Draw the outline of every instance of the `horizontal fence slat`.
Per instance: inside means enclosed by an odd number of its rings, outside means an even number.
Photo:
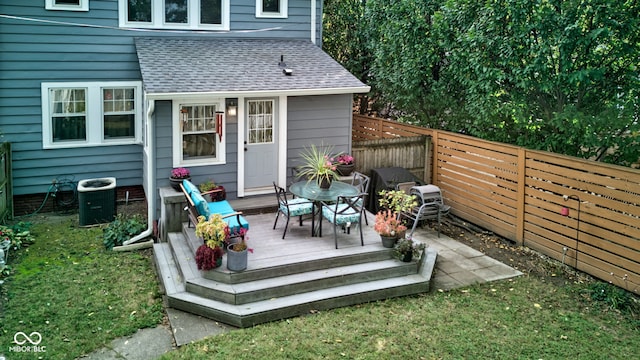
[[[636,292],[640,283],[640,170],[552,153],[488,141],[450,132],[424,128],[392,121],[354,114],[353,138],[354,148],[358,139],[402,138],[406,136],[427,135],[432,137],[432,175],[423,179],[434,179],[434,184],[442,188],[445,202],[452,206],[452,214],[514,241],[522,241],[524,245],[551,257],[623,288]],[[388,166],[404,166],[411,163],[404,159]],[[560,215],[561,208],[569,209],[569,216]]]

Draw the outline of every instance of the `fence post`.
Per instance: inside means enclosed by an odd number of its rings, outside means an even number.
[[[432,146],[432,164],[431,179],[432,177],[431,183],[439,186],[437,182],[437,176],[439,172],[438,167],[438,154],[439,134],[439,130],[434,130],[432,136],[431,140]]]
[[[516,226],[516,232],[515,237],[516,243],[520,246],[524,245],[525,199],[525,193],[526,189],[525,185],[526,179],[526,149],[522,147],[518,149],[518,174],[517,193]]]

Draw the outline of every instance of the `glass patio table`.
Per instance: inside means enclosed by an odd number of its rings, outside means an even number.
[[[312,220],[312,236],[321,236],[321,229],[319,228],[320,220],[316,223],[315,218],[317,215],[322,216],[321,210],[322,202],[335,202],[338,196],[357,196],[359,192],[358,188],[344,182],[333,180],[329,189],[321,189],[318,185],[316,181],[301,181],[294,183],[289,187],[289,191],[297,197],[305,198],[312,201],[314,205]]]

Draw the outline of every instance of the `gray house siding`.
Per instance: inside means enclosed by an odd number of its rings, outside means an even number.
[[[116,176],[118,186],[142,185],[142,145],[122,145],[43,150],[42,134],[41,82],[54,82],[142,81],[134,45],[134,37],[141,36],[288,38],[310,39],[310,2],[306,0],[289,0],[288,19],[255,18],[255,0],[231,0],[230,31],[205,33],[154,31],[141,32],[118,28],[118,2],[114,0],[90,0],[88,12],[62,11],[46,11],[43,0],[0,0],[0,13],[21,18],[0,17],[0,103],[0,129],[4,135],[0,140],[13,142],[14,176],[14,195],[45,193],[53,178],[70,174],[77,180],[96,177]],[[215,167],[214,180],[230,184],[229,191],[235,192],[235,176],[236,146],[227,143],[227,165]],[[159,176],[163,180],[165,169],[168,175],[171,155],[170,149],[161,148],[158,154]],[[318,45],[321,35],[321,4],[317,4],[316,37]],[[232,139],[236,126],[229,126],[228,140]],[[194,169],[195,178],[203,176],[204,169]],[[161,133],[166,129],[158,128],[159,135],[166,137],[171,133]],[[159,181],[158,186],[166,185]]]
[[[301,165],[300,155],[310,143],[332,145],[335,152],[344,152],[351,148],[352,115],[351,111],[352,101],[352,94],[342,95],[310,96],[288,97],[288,124],[287,169],[288,183],[290,180],[291,168]]]
[[[237,124],[233,123],[229,123],[226,127],[226,133],[225,137],[226,147],[226,164],[207,166],[201,166],[187,167],[191,173],[192,181],[196,184],[211,180],[224,186],[229,198],[237,198]],[[154,120],[156,135],[156,153],[157,185],[159,187],[169,186],[169,177],[172,167],[173,156],[172,141],[172,120],[171,113],[172,103],[169,101],[157,101],[155,109]]]

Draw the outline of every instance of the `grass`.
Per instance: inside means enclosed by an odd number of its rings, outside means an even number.
[[[232,356],[236,359],[407,359],[614,359],[635,358],[640,347],[639,323],[620,313],[593,304],[583,294],[584,285],[573,287],[558,287],[531,277],[523,277],[512,280],[480,285],[458,290],[389,300],[327,311],[223,334],[184,346],[178,350],[164,355],[161,359],[224,359]]]
[[[17,332],[31,333],[39,332],[43,338],[39,346],[46,346],[46,353],[41,354],[48,359],[71,359],[96,350],[118,337],[134,333],[141,328],[154,326],[162,322],[163,308],[149,249],[144,252],[115,252],[105,250],[101,238],[102,230],[98,228],[79,228],[76,221],[66,219],[33,225],[31,231],[36,239],[34,243],[18,252],[18,258],[13,257],[10,261],[14,271],[0,288],[2,296],[0,303],[0,353],[11,359],[33,359],[38,357],[31,353],[8,352]]]
[[[640,346],[640,320],[637,297],[631,296],[631,305],[619,312],[617,306],[630,300],[614,288],[586,283],[559,286],[535,276],[524,276],[511,280],[484,284],[456,290],[388,300],[331,310],[234,331],[198,341],[164,355],[161,359],[321,359],[457,359],[466,358],[489,359],[634,359]],[[7,353],[16,332],[40,332],[46,351],[42,358],[53,359],[75,358],[105,346],[114,338],[133,334],[140,328],[157,326],[162,320],[163,310],[149,250],[123,253],[107,251],[103,248],[100,228],[80,228],[66,217],[66,220],[37,224],[31,229],[37,241],[9,260],[15,271],[0,288],[0,353],[11,359],[36,359],[35,353]]]

